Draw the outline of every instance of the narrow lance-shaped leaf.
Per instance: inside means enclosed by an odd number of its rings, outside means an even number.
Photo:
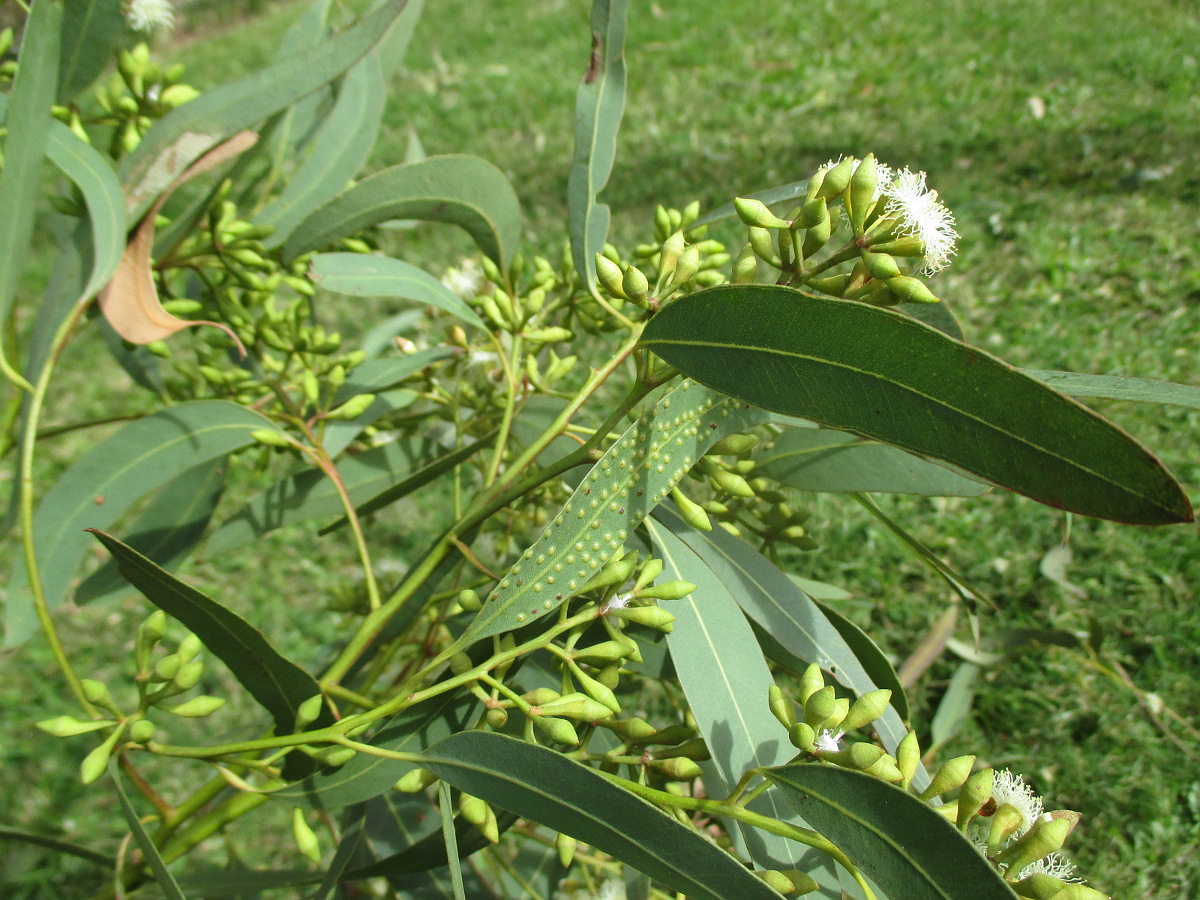
[[[128,196],[127,210],[131,219],[137,221],[164,189],[196,158],[226,138],[252,126],[288,106],[342,74],[387,34],[389,24],[404,8],[408,0],[388,0],[355,25],[312,48],[310,52],[299,54],[237,81],[212,90],[176,109],[154,124],[133,153],[122,162],[119,171]]]
[[[122,810],[137,845],[141,849],[159,887],[168,900],[186,900],[185,895],[169,870],[156,845],[144,828],[136,811],[127,796],[115,763],[110,763],[108,771],[116,790]]]
[[[67,594],[71,582],[92,544],[83,531],[84,527],[109,528],[136,502],[175,478],[179,473],[254,443],[253,431],[275,427],[268,418],[228,401],[208,400],[182,403],[126,425],[80,458],[43,496],[34,519],[34,541],[47,605],[53,610]],[[23,565],[10,581],[6,605],[6,645],[12,647],[22,643],[37,629]]]
[[[1059,371],[1024,369],[1024,373],[1063,393],[1076,397],[1089,397],[1177,406],[1200,411],[1200,387],[1152,379],[1123,376],[1093,375]]]
[[[913,795],[869,775],[829,765],[816,763],[787,765],[767,772],[767,777],[777,785],[794,808],[866,873],[890,898],[918,900],[1016,900],[1016,895],[991,865],[952,824]]]
[[[595,291],[597,283],[594,254],[602,250],[607,237],[611,215],[609,207],[597,201],[597,196],[606,185],[614,163],[617,137],[623,113],[626,85],[624,50],[626,26],[626,0],[594,0],[591,16],[592,44],[588,67],[577,92],[575,120],[575,149],[568,185],[568,228],[575,267],[590,291]]]
[[[686,379],[629,428],[596,463],[546,529],[495,588],[461,639],[464,645],[513,629],[553,610],[582,591],[590,578],[621,548],[632,532],[715,442],[727,434],[743,431],[766,420],[767,414]]]
[[[414,265],[386,257],[352,253],[326,253],[313,256],[308,277],[320,287],[332,292],[361,297],[400,297],[435,306],[479,328],[485,327],[478,315],[456,294],[434,276]]]
[[[124,22],[121,0],[63,0],[64,14],[62,33],[62,52],[60,61],[57,94],[59,104],[67,105],[82,91],[94,82],[111,60],[113,51],[122,33]]]
[[[551,750],[492,732],[473,731],[455,734],[426,751],[423,765],[457,788],[521,816],[577,838],[643,872],[671,890],[682,892],[693,900],[777,900],[780,896],[740,863],[704,837],[590,769]]]
[[[207,649],[222,661],[243,686],[274,718],[276,734],[289,734],[294,730],[296,711],[302,703],[320,692],[319,685],[310,674],[280,654],[259,631],[235,613],[178,579],[112,536],[95,529],[87,529],[113,554],[123,576],[154,604],[194,632]],[[310,727],[319,728],[332,723],[332,715],[323,707],[320,714]]]
[[[725,285],[684,297],[662,310],[647,326],[641,343],[704,384],[772,410],[810,419],[944,461],[1043,503],[1087,515],[1140,524],[1162,524],[1191,521],[1190,501],[1168,471],[1139,443],[1095,413],[990,355],[899,314],[860,303],[829,299],[784,286]]]
[[[313,212],[295,229],[285,246],[285,258],[292,259],[304,253],[322,248],[342,238],[392,218],[418,219],[458,225],[472,237],[482,252],[503,268],[514,250],[520,235],[520,206],[516,193],[505,175],[495,165],[471,155],[432,156],[416,163],[391,167],[369,176]]]
[[[7,134],[4,140],[4,166],[0,174],[0,273],[0,327],[7,329],[13,301],[29,256],[41,181],[40,174],[51,120],[51,107],[55,100],[61,47],[63,3],[43,0],[33,4],[27,19],[18,68],[12,84],[10,107],[7,114]],[[22,380],[6,355],[7,340],[0,343],[0,371],[17,383]]]

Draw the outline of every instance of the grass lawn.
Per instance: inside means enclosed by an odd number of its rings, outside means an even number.
[[[649,237],[655,203],[720,205],[735,195],[803,178],[828,159],[871,151],[890,165],[924,170],[956,216],[962,237],[956,262],[933,283],[974,342],[1021,366],[1150,377],[1200,385],[1200,175],[1195,148],[1200,137],[1200,12],[1176,0],[1053,2],[1038,0],[775,3],[662,0],[630,5],[629,97],[615,170],[604,198],[614,209],[613,241],[627,248]],[[1064,540],[1064,516],[1019,497],[991,495],[972,501],[879,497],[886,511],[980,586],[996,604],[979,612],[985,641],[1023,628],[1102,637],[1096,659],[1081,648],[1030,642],[982,672],[970,720],[940,751],[943,758],[969,752],[1024,774],[1052,808],[1084,811],[1072,854],[1093,885],[1117,897],[1162,900],[1200,896],[1200,744],[1185,723],[1200,720],[1200,552],[1196,527],[1145,529],[1074,519],[1068,531],[1073,560],[1057,582],[1042,572],[1042,557]],[[372,168],[401,161],[412,127],[428,153],[468,152],[493,160],[510,176],[525,206],[528,245],[556,255],[562,241],[575,86],[589,59],[588,4],[582,0],[443,0],[429,5],[393,94]],[[852,501],[819,495],[809,527],[822,547],[795,560],[797,573],[851,590],[845,609],[902,661],[923,638],[950,602],[945,585]],[[30,721],[65,712],[48,654],[33,645],[3,664],[0,721],[12,738],[0,747],[0,820],[90,843],[115,822],[111,801],[76,785],[60,745],[26,727]],[[275,600],[299,584],[310,598],[332,589],[354,558],[346,547],[313,545],[307,532],[293,531],[271,542],[270,591],[246,596],[247,562],[202,568],[206,590],[238,607],[268,633],[310,648],[322,621],[297,617]],[[228,5],[198,10],[162,56],[187,62],[193,83],[205,87],[268,63],[300,3],[261,5],[232,26]],[[1096,406],[1154,449],[1200,501],[1200,412],[1108,402]],[[25,849],[5,856],[12,897],[71,896],[70,872],[42,872],[39,851]],[[459,234],[416,234],[400,251],[435,272],[471,250]],[[961,659],[947,651],[912,690],[919,723],[928,723]],[[68,641],[124,621],[142,606],[132,600],[120,608],[88,609],[68,629]],[[112,407],[82,373],[73,387],[86,407]],[[127,665],[99,646],[80,672]],[[385,525],[409,539],[399,514]],[[403,516],[420,520],[419,500]],[[963,616],[955,636],[971,638]]]

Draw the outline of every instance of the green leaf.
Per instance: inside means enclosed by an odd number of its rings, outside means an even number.
[[[978,496],[990,490],[989,485],[961,476],[942,465],[924,460],[897,448],[830,429],[792,428],[784,431],[765,449],[754,456],[758,465],[754,473],[802,490],[817,492],[869,491],[937,496]]]
[[[222,523],[207,541],[206,556],[215,557],[237,547],[249,545],[255,540],[282,527],[314,519],[331,518],[343,513],[343,507],[334,485],[319,469],[312,468],[287,477],[251,499]],[[353,502],[364,502],[426,464],[439,447],[434,442],[418,439],[403,439],[338,460],[337,469]]]
[[[790,579],[772,563],[744,542],[716,527],[710,532],[699,532],[686,525],[673,508],[662,506],[655,515],[703,560],[746,613],[789,652],[806,661],[817,663],[858,696],[880,687],[869,676],[851,647],[813,601]],[[890,708],[875,725],[889,750],[893,750],[908,732],[895,711]]]
[[[276,735],[291,734],[295,729],[295,714],[301,703],[320,692],[319,685],[310,674],[280,654],[259,631],[239,616],[175,577],[115,538],[95,529],[88,529],[115,557],[122,575],[154,604],[180,622],[197,636],[208,650],[223,661],[237,680],[274,719]],[[310,727],[316,729],[332,723],[332,715],[325,708]]]
[[[218,399],[182,403],[128,424],[84,455],[44,494],[34,520],[34,538],[47,605],[53,610],[67,594],[72,580],[92,545],[82,530],[87,527],[110,528],[135,502],[174,479],[179,473],[253,443],[252,431],[274,427],[268,419],[239,405]],[[20,567],[10,582],[6,607],[6,644],[11,647],[24,642],[36,628],[24,568]]]
[[[386,257],[353,253],[326,253],[313,256],[309,277],[315,283],[326,290],[346,295],[368,297],[400,297],[435,306],[479,328],[486,328],[481,319],[462,299],[431,274],[414,265]]]
[[[126,795],[120,776],[114,763],[110,763],[108,771],[117,793],[122,810],[133,836],[153,874],[156,882],[168,900],[187,900],[163,859],[158,848],[145,830],[135,809]]]
[[[982,671],[981,667],[971,662],[963,662],[956,669],[931,721],[931,744],[927,752],[931,754],[958,734],[969,719],[974,701],[976,683]]]
[[[344,829],[336,851],[318,889],[308,900],[329,900],[334,894],[345,870],[358,849],[365,829],[365,820],[366,808],[364,804],[361,808],[349,811]]]
[[[132,222],[138,220],[157,197],[193,160],[225,139],[273,115],[332,80],[350,68],[386,35],[390,26],[409,0],[388,0],[351,27],[314,47],[310,52],[295,55],[254,74],[206,92],[155,122],[135,151],[123,160],[119,169],[127,195],[127,211]]]
[[[685,379],[628,429],[596,463],[546,529],[494,589],[460,640],[464,646],[493,635],[508,631],[553,610],[582,591],[589,578],[622,546],[632,532],[711,446],[724,435],[749,429],[765,420],[766,414]]]
[[[67,106],[79,93],[92,84],[110,62],[124,25],[121,3],[117,0],[63,0],[64,11],[58,80],[57,103]]]
[[[495,439],[495,431],[474,442],[445,454],[427,463],[414,471],[401,481],[394,483],[387,488],[356,507],[357,514],[361,517],[375,512],[399,500],[465,461],[481,449],[489,445]],[[343,516],[337,520],[322,528],[318,534],[325,535],[344,526],[348,520]]]
[[[353,419],[345,421],[331,421],[327,423],[322,438],[326,451],[331,457],[335,457],[351,444],[366,427],[398,410],[404,409],[412,405],[420,396],[417,392],[406,388],[394,388],[377,394],[368,407]]]
[[[990,355],[897,313],[859,303],[829,299],[787,287],[759,285],[725,285],[684,297],[657,313],[645,330],[642,344],[707,385],[772,410],[809,419],[952,464],[1043,503],[1090,516],[1137,524],[1161,524],[1192,521],[1189,499],[1168,471],[1140,444],[1100,416]]]
[[[982,855],[947,820],[911,794],[863,773],[817,763],[788,765],[766,772],[793,806],[840,849],[890,897],[919,900],[1016,900],[1016,895]]]
[[[376,393],[394,387],[415,373],[438,361],[453,356],[455,352],[452,347],[440,346],[418,351],[409,355],[368,361],[351,371],[346,381],[338,391],[334,403],[339,405],[354,396],[364,393]]]
[[[1065,394],[1076,397],[1089,397],[1177,406],[1200,411],[1200,387],[1150,379],[1122,376],[1091,375],[1059,371],[1024,369],[1024,373]]]
[[[448,866],[455,900],[466,900],[462,871],[452,805],[451,787],[447,782],[443,781],[439,785],[439,811]]]
[[[485,160],[465,155],[432,156],[416,163],[387,168],[364,179],[312,213],[295,229],[285,246],[284,255],[289,260],[389,219],[403,218],[442,222],[457,225],[469,233],[481,250],[503,268],[520,236],[520,204],[511,184],[501,170]]]
[[[81,190],[88,212],[92,243],[92,270],[77,302],[82,302],[97,293],[110,279],[125,250],[126,238],[126,224],[123,192],[110,162],[62,123],[52,122],[47,143],[47,156]]]
[[[474,731],[455,734],[425,752],[425,766],[456,787],[518,815],[575,837],[643,872],[671,890],[686,893],[691,900],[778,900],[779,895],[719,847],[648,803],[606,780],[598,773],[551,750],[496,733]]]
[[[129,546],[159,565],[172,569],[189,554],[200,541],[215,510],[225,486],[225,461],[219,458],[188,470],[173,480],[154,497],[150,504],[127,528]],[[129,585],[120,574],[115,563],[110,559],[84,580],[74,594],[75,603],[82,604],[106,599],[129,589]]]
[[[594,254],[603,250],[607,238],[611,216],[610,206],[597,202],[597,196],[606,186],[615,160],[617,137],[624,109],[626,85],[625,56],[626,0],[593,0],[591,16],[592,50],[588,67],[577,92],[575,119],[575,148],[568,184],[568,227],[574,264],[587,289],[595,292],[597,281]]]
[[[902,720],[907,721],[911,713],[905,690],[893,665],[868,633],[827,603],[813,597],[813,601],[850,648],[872,682],[879,688],[892,690],[890,702]]]
[[[386,86],[377,50],[368,54],[348,71],[341,84],[334,107],[323,121],[307,149],[307,156],[291,176],[280,196],[269,203],[252,218],[255,223],[272,226],[276,231],[263,242],[269,249],[282,245],[297,225],[315,209],[342,191],[368,159],[377,138],[385,104]]]
[[[38,2],[33,5],[27,17],[18,68],[13,80],[7,117],[7,133],[4,139],[4,166],[0,173],[0,281],[0,326],[7,329],[14,297],[29,257],[41,183],[41,169],[51,122],[51,107],[55,100],[61,47],[61,32],[64,10],[62,2]],[[6,355],[7,340],[0,342],[0,369],[11,379],[19,378]]]
[[[677,617],[673,629],[666,638],[677,676],[721,779],[719,784],[706,786],[710,797],[728,794],[747,770],[778,765],[796,756],[785,729],[771,713],[767,701],[769,689],[774,682],[753,631],[726,584],[706,566],[704,559],[672,532],[652,519],[645,522],[656,551],[664,562],[663,580],[685,579],[697,585],[697,590],[683,599],[661,605]],[[806,846],[744,826],[741,831],[752,859],[762,868],[808,868],[802,861],[809,851]],[[786,821],[796,818],[775,791],[768,793],[750,805],[755,811]]]

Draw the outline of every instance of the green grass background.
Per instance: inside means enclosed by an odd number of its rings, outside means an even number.
[[[871,151],[890,165],[924,170],[957,217],[962,238],[956,263],[933,283],[975,342],[1019,365],[1200,382],[1200,167],[1200,14],[1179,0],[1052,2],[1042,0],[767,3],[703,0],[631,3],[628,47],[629,97],[615,170],[604,198],[614,209],[613,237],[626,247],[649,236],[654,204],[716,206],[738,194],[805,177],[828,159]],[[1051,807],[1085,812],[1071,852],[1093,884],[1121,899],[1200,897],[1200,748],[1170,713],[1194,724],[1200,711],[1200,558],[1196,528],[1144,529],[1074,520],[1069,590],[1040,574],[1039,561],[1063,537],[1063,516],[1018,497],[994,495],[974,500],[880,499],[886,510],[980,585],[998,606],[981,614],[984,637],[1016,627],[1103,633],[1105,659],[1121,664],[1143,699],[1111,675],[1087,665],[1080,650],[1033,644],[984,673],[971,720],[942,753],[967,753],[1024,773]],[[589,59],[588,4],[583,0],[443,0],[429,4],[404,70],[397,77],[373,168],[401,161],[411,125],[429,153],[470,152],[492,159],[511,177],[525,205],[528,245],[555,254],[562,239],[575,86]],[[103,790],[83,790],[72,780],[77,744],[59,744],[29,728],[30,721],[68,711],[48,654],[35,645],[1,662],[0,820],[94,844],[112,836],[114,808]],[[854,594],[843,606],[899,659],[905,658],[949,603],[946,588],[852,502],[827,496],[812,499],[811,530],[823,546],[795,561],[798,573],[844,586]],[[318,608],[352,569],[353,555],[296,530],[270,542],[270,558],[196,569],[206,588],[242,611],[286,647],[311,649],[337,617]],[[186,27],[158,51],[187,62],[192,83],[209,86],[268,63],[298,4],[220,5],[193,7]],[[1105,402],[1097,406],[1153,448],[1200,500],[1200,413]],[[145,609],[133,600],[64,620],[68,643],[83,647],[82,673],[119,676],[128,662],[87,640],[98,628],[126,629]],[[12,896],[72,896],[74,863],[59,868],[35,849],[0,850]],[[471,248],[456,235],[413,236],[400,252],[436,272]],[[922,679],[912,696],[922,722],[935,710],[957,661],[947,654]],[[388,521],[398,566],[421,533],[419,501]],[[95,408],[123,401],[91,388],[85,371],[65,393]],[[262,564],[271,587],[247,596],[244,584]],[[1147,705],[1179,741],[1154,724]]]

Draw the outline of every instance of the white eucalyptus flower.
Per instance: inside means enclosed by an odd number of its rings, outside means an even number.
[[[1066,882],[1078,882],[1083,880],[1077,874],[1076,867],[1060,853],[1054,852],[1022,869],[1018,874],[1017,881],[1038,874],[1046,874]]]
[[[126,11],[126,21],[132,29],[142,32],[149,32],[160,29],[170,30],[174,26],[175,16],[175,11],[169,0],[131,0]]]
[[[993,784],[992,796],[997,806],[1010,805],[1020,813],[1023,820],[1022,824],[1013,834],[1012,839],[1018,838],[1027,832],[1043,813],[1043,804],[1041,799],[1023,779],[1009,770],[1005,769],[996,772]]]
[[[835,752],[839,750],[839,743],[845,732],[840,732],[834,733],[831,729],[826,729],[821,732],[816,741],[816,750],[823,752]]]
[[[946,267],[955,251],[955,244],[958,238],[953,213],[939,200],[937,191],[927,188],[925,172],[915,173],[907,168],[891,175],[891,181],[882,187],[882,195],[888,199],[883,214],[900,219],[896,229],[897,234],[916,236],[924,247],[924,266],[921,273],[927,275],[935,274]]]
[[[596,900],[626,900],[627,895],[625,885],[623,881],[618,879],[610,879],[603,884],[596,895]]]
[[[615,611],[627,608],[633,597],[632,593],[616,594],[603,605],[602,614],[606,615]]]
[[[461,298],[469,300],[477,296],[485,281],[484,273],[478,261],[472,258],[464,258],[458,267],[451,267],[447,269],[441,280],[443,284]]]

